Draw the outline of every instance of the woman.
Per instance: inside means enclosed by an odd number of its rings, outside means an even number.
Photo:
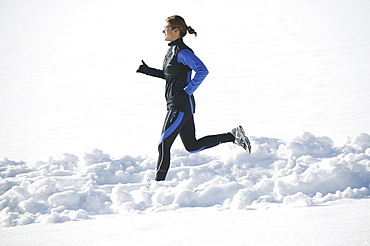
[[[250,143],[241,126],[234,129],[229,133],[207,136],[197,140],[195,136],[195,128],[193,115],[195,111],[195,103],[193,93],[207,76],[208,71],[203,63],[183,41],[183,38],[187,33],[197,35],[193,28],[187,26],[183,18],[177,15],[167,17],[163,32],[165,37],[165,41],[169,41],[169,48],[163,62],[163,70],[160,70],[148,67],[143,60],[137,72],[152,76],[161,78],[166,80],[165,95],[167,103],[167,112],[158,148],[159,154],[155,181],[161,181],[165,180],[170,164],[170,149],[176,137],[179,134],[187,151],[194,153],[209,148],[213,147],[221,143],[232,142],[242,147],[250,154],[251,148]],[[192,79],[192,70],[196,72]]]

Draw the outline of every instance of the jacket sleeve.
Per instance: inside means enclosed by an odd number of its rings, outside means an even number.
[[[163,70],[156,69],[154,68],[150,68],[150,66],[146,74],[151,76],[160,78],[165,79],[164,73]]]
[[[188,49],[183,49],[178,53],[178,57],[177,58],[178,62],[183,64],[195,71],[195,75],[193,79],[189,81],[188,85],[184,88],[185,92],[191,96],[194,92],[199,86],[203,81],[208,74],[209,73],[206,67],[203,63],[193,52]]]

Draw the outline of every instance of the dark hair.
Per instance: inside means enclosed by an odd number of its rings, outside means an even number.
[[[180,36],[183,37],[187,34],[187,31],[190,34],[195,34],[193,35],[197,36],[197,34],[194,29],[190,26],[187,26],[186,22],[185,21],[182,17],[177,15],[174,15],[169,17],[165,20],[169,26],[178,28],[180,32]]]

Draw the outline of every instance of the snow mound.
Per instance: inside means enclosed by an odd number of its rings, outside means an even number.
[[[88,219],[97,214],[126,213],[147,213],[174,210],[185,207],[216,207],[220,209],[254,209],[271,204],[282,206],[310,206],[344,198],[360,198],[369,195],[370,173],[370,136],[365,133],[360,134],[341,147],[336,147],[330,137],[318,137],[306,132],[299,137],[290,141],[261,137],[252,137],[252,153],[248,155],[241,149],[232,149],[218,157],[206,155],[202,153],[190,154],[182,150],[173,150],[171,167],[166,181],[146,183],[155,176],[156,162],[154,158],[125,156],[118,160],[112,160],[109,155],[97,149],[85,154],[81,161],[76,155],[66,154],[59,160],[51,159],[47,162],[26,163],[13,161],[6,159],[0,162],[0,226],[5,227],[35,223],[59,223],[67,221]]]

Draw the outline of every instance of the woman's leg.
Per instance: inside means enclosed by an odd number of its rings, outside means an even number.
[[[165,180],[170,164],[170,150],[173,143],[179,133],[181,128],[186,121],[190,114],[179,111],[173,110],[169,110],[166,117],[162,131],[162,133],[158,148],[159,155],[157,165],[156,176],[155,181],[161,181]]]
[[[204,149],[210,148],[218,145],[222,143],[230,142],[234,142],[235,138],[231,133],[227,133],[215,135],[212,135],[201,138],[197,140],[195,134],[195,127],[193,115],[192,114],[186,122],[185,122],[180,131],[180,136],[185,147],[189,152],[194,153],[198,152]]]
[[[170,150],[173,143],[179,133],[185,147],[190,153],[195,153],[204,149],[210,148],[225,142],[233,142],[236,138],[230,133],[214,135],[204,137],[198,140],[195,137],[195,128],[193,116],[190,112],[185,113],[180,111],[173,110],[169,110],[166,117],[162,132],[162,135],[159,143],[158,148],[159,155],[157,165],[156,176],[155,181],[161,181],[165,180],[170,164]]]

